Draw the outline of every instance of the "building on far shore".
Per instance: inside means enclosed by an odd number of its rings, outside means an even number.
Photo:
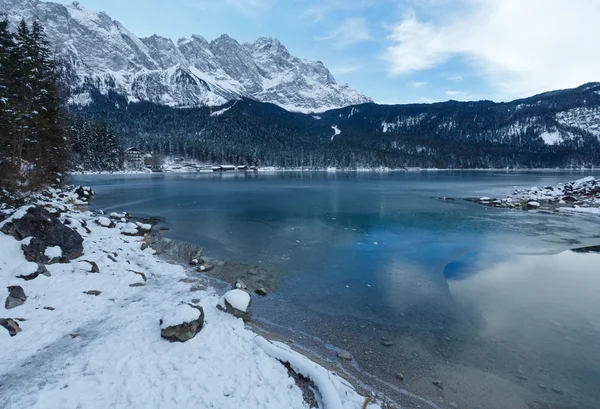
[[[144,157],[144,152],[134,147],[131,147],[125,150],[124,155],[125,165],[128,167],[140,168],[143,167],[145,162]]]

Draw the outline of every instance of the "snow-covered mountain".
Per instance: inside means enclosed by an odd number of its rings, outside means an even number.
[[[370,99],[346,85],[339,85],[323,63],[305,60],[291,55],[277,39],[261,38],[252,43],[240,43],[225,34],[211,42],[197,35],[175,41],[155,35],[147,38],[139,38],[105,13],[89,10],[75,2],[69,5],[33,0],[0,0],[0,9],[8,15],[10,21],[16,24],[19,20],[37,18],[42,23],[51,42],[67,65],[68,81],[72,91],[71,103],[82,104],[89,102],[89,89],[96,89],[106,95],[111,89],[133,101],[141,100],[177,107],[220,105],[233,98],[243,96],[275,104],[292,111],[315,112],[368,102]]]

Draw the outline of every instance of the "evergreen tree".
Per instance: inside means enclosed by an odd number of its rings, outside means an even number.
[[[23,19],[18,26],[15,34],[11,34],[6,20],[0,23],[0,87],[1,97],[0,128],[2,132],[2,145],[0,149],[0,156],[16,174],[25,179],[30,188],[48,183],[53,184],[61,181],[69,161],[70,147],[63,109],[59,95],[57,70],[49,45],[42,28],[38,22],[34,22],[30,28]],[[15,179],[13,174],[10,178]]]

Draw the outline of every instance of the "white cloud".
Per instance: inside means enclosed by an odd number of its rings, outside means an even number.
[[[343,65],[341,66],[335,66],[330,69],[331,73],[335,75],[340,74],[347,74],[355,72],[359,69],[359,67],[355,65]]]
[[[330,14],[342,11],[346,12],[366,9],[380,4],[382,0],[360,0],[356,1],[350,0],[320,0],[313,5],[307,8],[303,14],[303,15],[311,18],[316,23],[325,20]]]
[[[457,76],[451,76],[446,78],[446,80],[451,81],[462,81],[463,79],[463,77],[459,75]]]
[[[354,44],[360,42],[370,40],[372,39],[366,20],[362,18],[348,18],[338,28],[332,31],[329,35],[315,38],[320,41],[325,40],[333,40],[336,45],[342,47]]]
[[[210,7],[222,5],[230,6],[240,12],[249,16],[256,16],[260,13],[270,9],[274,4],[276,0],[223,0],[221,3],[210,0],[192,0],[186,2],[188,5],[198,9],[204,10]]]
[[[447,91],[444,93],[448,96],[458,96],[464,94],[464,92],[462,91],[449,91],[451,90]]]
[[[428,84],[428,82],[424,81],[415,81],[411,83],[411,86],[415,88],[420,88]]]
[[[597,51],[597,40],[600,36],[600,25],[597,21],[600,14],[600,0],[461,0],[460,15],[446,14],[437,19],[435,23],[420,21],[415,14],[407,14],[391,31],[389,39],[392,43],[386,51],[390,75],[400,75],[433,68],[442,64],[455,55],[464,57],[480,70],[494,88],[498,98],[504,99],[527,95],[551,89],[573,87],[589,81],[600,80],[600,55]]]

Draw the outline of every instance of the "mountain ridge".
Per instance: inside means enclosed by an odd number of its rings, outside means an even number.
[[[241,43],[225,34],[209,42],[199,35],[174,40],[156,34],[148,37],[140,38],[106,13],[92,11],[75,2],[69,5],[33,0],[0,0],[0,9],[4,10],[14,27],[19,20],[36,18],[42,23],[51,42],[70,75],[68,83],[71,91],[70,104],[90,103],[90,90],[96,89],[105,95],[110,91],[118,92],[132,101],[147,101],[175,107],[194,107],[223,104],[232,99],[246,97],[275,104],[292,111],[303,112],[320,112],[330,109],[372,101],[346,85],[339,85],[329,70],[319,61],[312,61],[292,56],[284,45],[275,38],[261,37],[253,42]]]

